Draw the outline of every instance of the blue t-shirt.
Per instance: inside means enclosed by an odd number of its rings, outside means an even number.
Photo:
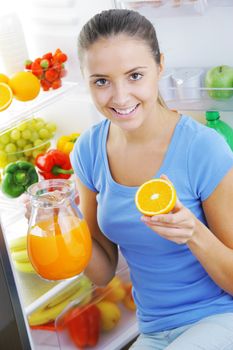
[[[208,315],[227,312],[233,312],[233,298],[214,283],[185,243],[180,245],[160,237],[140,220],[141,215],[135,206],[134,197],[138,187],[130,187],[119,184],[113,180],[109,167],[106,149],[106,143],[110,122],[104,120],[83,133],[76,143],[71,156],[72,165],[76,174],[84,184],[91,190],[97,192],[98,210],[97,215],[99,227],[105,236],[118,245],[128,264],[133,285],[133,294],[136,305],[140,331],[146,333],[172,329],[198,320]],[[198,219],[207,225],[202,207],[202,203],[213,191],[233,165],[233,154],[224,139],[215,131],[186,116],[182,116],[177,124],[161,167],[154,176],[156,178],[165,173],[175,186],[180,201],[195,214]]]

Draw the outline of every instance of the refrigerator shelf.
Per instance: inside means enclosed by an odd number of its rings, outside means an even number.
[[[45,92],[41,90],[38,96],[33,100],[24,102],[14,99],[11,105],[5,111],[1,112],[0,127],[0,131],[10,128],[12,125],[28,119],[36,112],[45,108],[57,101],[63,96],[67,94],[67,92],[75,88],[78,84],[74,82],[63,82],[63,86],[58,89],[50,91]]]
[[[179,88],[170,88],[165,90],[159,89],[161,94],[169,108],[180,111],[206,111],[211,110],[218,111],[229,112],[233,110],[233,96],[226,99],[215,99],[210,97],[208,93],[226,93],[233,93],[233,88],[229,89],[218,89],[196,88],[182,88],[182,86]]]

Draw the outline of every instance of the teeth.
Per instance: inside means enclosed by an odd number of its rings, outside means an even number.
[[[135,109],[137,105],[134,106],[129,108],[122,110],[124,109],[118,109],[114,108],[114,109],[118,114],[125,115],[129,114]]]

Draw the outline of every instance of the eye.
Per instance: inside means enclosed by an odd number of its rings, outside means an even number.
[[[97,80],[94,82],[95,85],[100,86],[105,86],[109,83],[108,82],[106,79],[102,78]]]
[[[130,76],[130,79],[133,80],[139,80],[144,76],[140,73],[134,72],[136,73],[132,73]]]

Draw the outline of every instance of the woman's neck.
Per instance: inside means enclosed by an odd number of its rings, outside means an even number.
[[[115,141],[125,142],[127,144],[147,144],[155,141],[160,142],[171,128],[173,129],[179,118],[178,113],[173,112],[159,105],[155,113],[146,119],[145,121],[138,129],[129,131],[124,130],[117,126],[112,123],[110,128],[109,137],[113,137]]]

